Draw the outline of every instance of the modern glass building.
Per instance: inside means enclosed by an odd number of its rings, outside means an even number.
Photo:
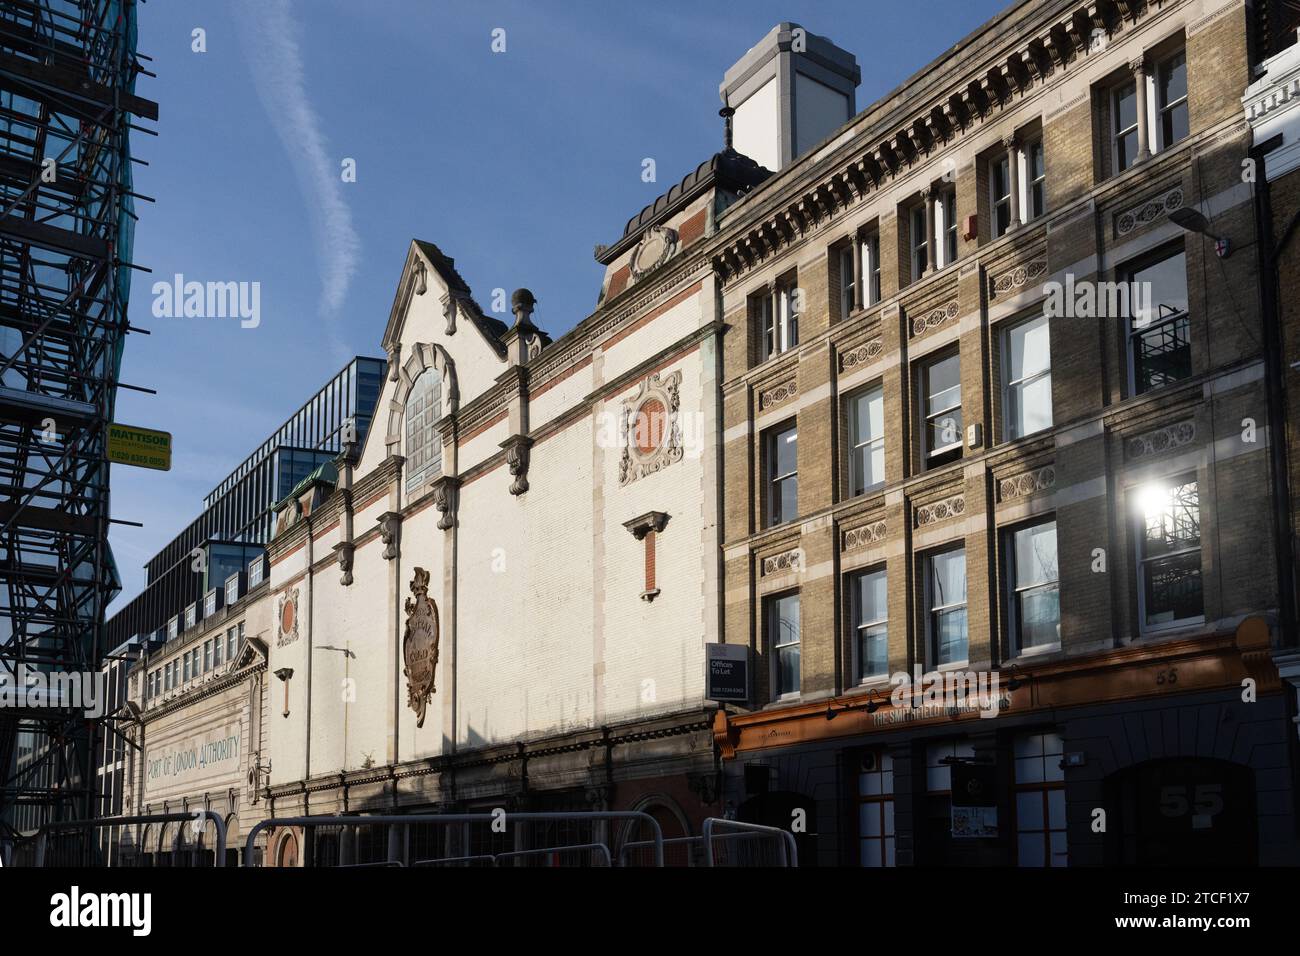
[[[204,511],[146,564],[147,587],[107,622],[107,644],[113,648],[136,636],[175,636],[203,614],[205,594],[222,589],[230,576],[246,569],[251,561],[261,556],[272,531],[273,505],[287,495],[298,482],[340,452],[346,422],[354,420],[358,444],[365,442],[387,367],[383,359],[357,357],[329,381],[204,498]]]

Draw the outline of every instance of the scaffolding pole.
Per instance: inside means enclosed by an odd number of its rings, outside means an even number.
[[[108,649],[102,645],[105,608],[121,587],[109,546],[108,424],[112,421],[123,347],[129,327],[127,312],[135,211],[129,137],[134,121],[157,121],[157,105],[134,94],[136,76],[148,73],[136,52],[136,0],[5,0],[0,6],[0,681],[9,681],[10,699],[0,710],[0,836],[11,839],[52,824],[98,816],[95,755],[105,719],[88,717],[77,699],[49,694],[35,698],[24,690],[27,675],[99,675]]]

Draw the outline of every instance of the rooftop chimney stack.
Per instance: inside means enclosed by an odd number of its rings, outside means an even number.
[[[822,37],[816,36],[795,23],[784,22],[775,27],[726,72],[719,90],[725,107],[735,111],[729,122],[734,149],[774,172],[784,168],[851,119],[856,114],[855,91],[862,77],[855,57]]]

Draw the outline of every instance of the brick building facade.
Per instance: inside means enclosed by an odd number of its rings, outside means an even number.
[[[1254,237],[1253,193],[1242,172],[1252,144],[1239,97],[1250,81],[1250,7],[1238,2],[1080,4],[1042,1],[1010,8],[727,211],[715,240],[726,333],[723,368],[726,640],[753,648],[756,701],[717,716],[727,801],[742,819],[804,828],[804,858],[829,863],[1279,862],[1296,859],[1295,733],[1271,651],[1284,645],[1271,508],[1264,334],[1253,254],[1218,256],[1216,238],[1249,247]],[[942,696],[937,710],[895,694],[905,676],[931,672],[999,680],[995,720]],[[1189,209],[1213,226],[1196,233]]]

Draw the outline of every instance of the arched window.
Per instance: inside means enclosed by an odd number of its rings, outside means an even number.
[[[405,462],[408,492],[412,492],[440,473],[441,464],[441,442],[437,427],[441,414],[441,382],[439,372],[432,367],[427,369],[416,379],[407,398],[405,410]]]

